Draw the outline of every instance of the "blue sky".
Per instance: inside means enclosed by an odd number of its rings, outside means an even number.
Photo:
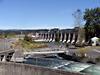
[[[100,0],[0,0],[0,29],[39,29],[37,28],[41,29],[48,28],[48,29],[55,28],[62,28],[60,29],[65,28],[63,29],[68,28],[74,27],[74,19],[72,15],[72,13],[76,11],[77,9],[81,9],[84,12],[85,9],[88,8],[94,8],[100,5]]]

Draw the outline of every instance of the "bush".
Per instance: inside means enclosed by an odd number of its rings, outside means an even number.
[[[100,57],[98,57],[96,58],[95,59],[96,62],[100,62]]]
[[[24,40],[30,42],[32,42],[32,38],[27,36],[28,35],[25,35]]]
[[[100,43],[100,39],[99,37],[99,41]]]
[[[85,45],[86,44],[78,43],[74,45],[76,46],[74,47],[84,47]]]

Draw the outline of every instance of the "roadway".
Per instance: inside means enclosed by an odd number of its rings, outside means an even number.
[[[15,42],[17,40],[13,38],[12,39],[8,39],[6,38],[4,39],[0,39],[0,51],[3,51],[11,49],[12,42]]]

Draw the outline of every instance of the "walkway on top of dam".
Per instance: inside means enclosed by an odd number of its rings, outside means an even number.
[[[64,53],[68,52],[67,49],[68,48],[42,48],[44,49],[39,49],[33,52],[24,52],[24,55],[30,54],[28,55],[41,54],[51,54]]]

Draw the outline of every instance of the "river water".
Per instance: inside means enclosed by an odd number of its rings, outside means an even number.
[[[90,64],[76,62],[59,59],[53,58],[27,58],[26,61],[24,61],[25,64],[29,64],[41,66],[53,69],[64,70],[64,71],[77,72],[84,73],[88,73],[92,75],[100,75],[100,66],[98,66]]]

